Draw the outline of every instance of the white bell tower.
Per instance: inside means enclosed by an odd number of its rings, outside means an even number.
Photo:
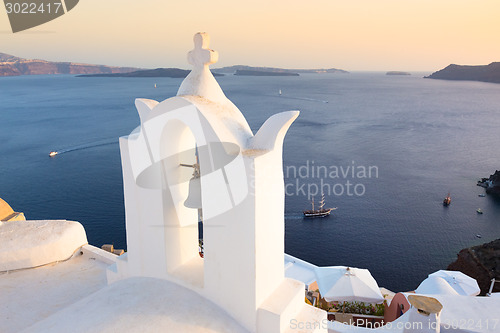
[[[136,105],[142,124],[128,136],[120,138],[124,188],[128,252],[124,259],[108,272],[109,281],[135,276],[146,276],[169,280],[191,289],[217,304],[251,332],[284,332],[291,329],[291,322],[313,327],[307,331],[326,332],[326,313],[304,303],[304,284],[284,277],[284,186],[282,166],[282,147],[285,134],[298,115],[298,111],[283,112],[270,117],[254,136],[241,112],[225,95],[208,68],[218,60],[218,53],[209,49],[209,36],[203,32],[194,36],[195,48],[187,56],[194,69],[182,82],[177,95],[160,103],[152,100],[136,99]],[[198,216],[203,218],[204,259],[198,253]]]

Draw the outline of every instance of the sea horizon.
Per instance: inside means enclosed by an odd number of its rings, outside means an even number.
[[[500,237],[499,214],[500,202],[491,196],[477,197],[484,189],[476,186],[476,181],[495,172],[500,156],[493,139],[499,127],[498,112],[500,85],[492,83],[423,79],[418,75],[388,76],[382,71],[357,71],[346,74],[302,74],[298,77],[241,77],[228,75],[217,78],[226,94],[242,111],[254,133],[270,115],[286,110],[300,110],[301,114],[291,127],[285,139],[283,155],[284,181],[289,190],[285,203],[285,252],[320,266],[339,265],[368,268],[380,285],[395,291],[413,290],[429,274],[450,264],[462,248],[484,243]],[[150,98],[160,101],[175,95],[182,79],[160,78],[77,78],[72,75],[38,75],[0,78],[3,120],[0,127],[2,161],[1,196],[17,211],[23,211],[28,219],[66,219],[79,221],[85,226],[89,243],[98,247],[106,243],[114,243],[116,248],[126,248],[122,179],[118,138],[129,134],[140,123],[134,104],[135,98]],[[313,184],[321,186],[322,182],[338,189],[326,196],[327,205],[338,207],[329,218],[308,220],[302,218],[302,210],[310,208],[309,198],[294,189]],[[352,166],[377,167],[377,177],[360,177],[356,174],[336,177],[298,177],[286,173],[287,167],[298,168],[312,162],[317,166],[327,168]],[[347,195],[346,181],[364,188],[363,195]],[[451,191],[452,205],[443,208],[442,200]],[[62,151],[57,157],[49,158],[49,151]],[[475,212],[476,208],[483,208],[483,216]]]

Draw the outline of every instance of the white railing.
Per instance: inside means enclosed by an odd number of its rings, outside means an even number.
[[[488,293],[487,292],[486,296],[491,296],[494,286],[495,283],[499,283],[500,281],[496,281],[494,277],[491,281],[491,283]]]

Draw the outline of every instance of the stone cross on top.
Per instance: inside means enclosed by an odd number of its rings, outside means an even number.
[[[202,70],[206,66],[216,63],[218,60],[218,52],[213,50],[209,49],[210,38],[207,33],[197,33],[194,37],[194,49],[188,53],[188,62],[194,66],[193,70]]]
[[[193,69],[189,75],[183,81],[177,93],[178,96],[198,96],[214,102],[223,103],[227,103],[228,101],[219,85],[213,76],[209,69],[209,65],[218,62],[218,53],[215,51],[208,48],[210,40],[208,33],[197,33],[194,37],[194,49],[188,53],[188,62],[193,65]]]

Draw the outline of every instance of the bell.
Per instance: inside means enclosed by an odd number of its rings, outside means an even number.
[[[189,193],[187,198],[184,202],[185,207],[198,209],[202,208],[201,191],[201,178],[195,176],[189,180]]]

